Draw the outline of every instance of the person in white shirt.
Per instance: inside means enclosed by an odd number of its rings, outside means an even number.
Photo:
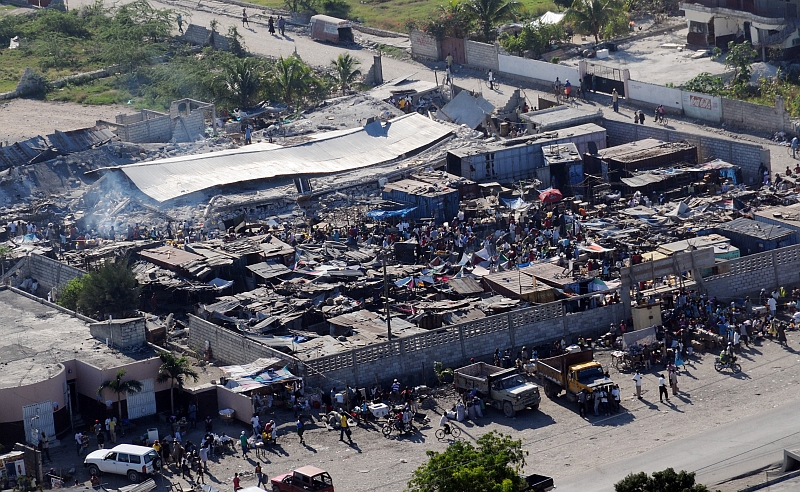
[[[663,402],[663,398],[666,397],[667,401],[669,401],[669,398],[667,389],[666,385],[666,381],[663,375],[664,374],[659,374],[658,385],[659,383],[659,394],[660,402],[664,403]]]
[[[444,428],[445,435],[446,434],[450,434],[451,432],[449,421],[449,420],[446,414],[442,414],[439,424],[439,426]]]
[[[641,398],[641,397],[642,375],[637,371],[633,377],[632,378],[632,379],[635,383],[636,389],[636,393],[634,394],[638,397],[636,398]]]

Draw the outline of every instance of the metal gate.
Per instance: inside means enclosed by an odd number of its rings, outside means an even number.
[[[587,64],[586,74],[584,80],[588,88],[598,92],[609,94],[615,89],[621,97],[625,97],[625,89],[622,69],[614,68],[592,63]]]
[[[445,37],[441,43],[441,56],[444,61],[448,54],[452,55],[454,63],[463,65],[466,64],[465,40],[460,38]]]
[[[154,389],[154,381],[153,378],[142,380],[142,391],[135,393],[126,393],[128,419],[134,419],[148,415],[152,415],[156,413],[156,403]]]
[[[53,413],[53,405],[51,399],[47,401],[25,406],[23,408],[23,419],[26,441],[34,446],[38,445],[40,433],[44,431],[50,439],[55,439],[55,433]]]

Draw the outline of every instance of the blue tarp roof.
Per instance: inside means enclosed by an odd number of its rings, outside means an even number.
[[[404,209],[391,211],[380,210],[378,209],[367,212],[366,216],[375,220],[384,220],[392,217],[405,216],[409,213],[416,209],[418,207],[412,207]]]

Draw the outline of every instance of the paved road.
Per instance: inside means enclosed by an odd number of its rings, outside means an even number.
[[[796,420],[797,402],[791,402],[757,415],[716,427],[701,433],[654,448],[644,453],[557,482],[558,492],[613,491],[613,484],[628,474],[643,471],[650,473],[671,467],[677,470],[696,471],[697,481],[713,488],[733,477],[740,476],[752,471],[765,469],[783,460],[783,448],[796,448],[800,443],[800,425]],[[708,426],[714,426],[715,422],[708,422]],[[648,439],[647,435],[642,435],[641,439]]]

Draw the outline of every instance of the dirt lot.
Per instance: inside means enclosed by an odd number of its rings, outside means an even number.
[[[115,116],[120,113],[134,113],[135,109],[118,105],[106,106],[88,106],[71,103],[59,103],[28,99],[15,99],[0,103],[0,119],[3,123],[0,127],[0,140],[4,145],[34,137],[38,135],[45,135],[55,130],[66,131],[94,126],[97,120],[114,121]]]
[[[682,393],[668,405],[658,403],[657,370],[646,373],[644,383],[644,398],[640,401],[633,397],[633,385],[630,372],[621,373],[612,368],[611,375],[623,391],[623,410],[614,416],[581,418],[563,396],[555,401],[544,398],[539,411],[519,412],[516,418],[507,418],[497,411],[489,411],[479,422],[458,424],[463,430],[462,439],[472,440],[493,429],[521,438],[529,453],[526,471],[547,474],[559,479],[574,473],[584,472],[721,424],[733,421],[797,398],[797,352],[767,341],[745,351],[740,358],[744,372],[736,376],[713,371],[713,355],[707,354],[692,358],[678,380]],[[268,450],[265,457],[229,455],[212,463],[207,482],[224,491],[231,490],[233,473],[251,473],[257,461],[261,461],[264,471],[272,476],[300,465],[312,464],[330,471],[338,490],[349,492],[381,491],[401,491],[415,468],[426,461],[425,450],[444,450],[447,442],[438,442],[434,436],[441,408],[452,405],[453,399],[443,399],[435,410],[424,410],[434,421],[412,436],[386,439],[374,424],[354,429],[352,446],[338,440],[339,432],[328,430],[318,421],[307,428],[305,446],[300,445],[294,431],[292,414],[283,410],[276,411],[273,417],[279,425],[278,445]],[[68,436],[62,446],[52,450],[58,469],[76,467],[78,480],[83,482],[89,479]],[[159,491],[166,491],[170,481],[186,487],[192,484],[167,470],[160,482]],[[239,424],[226,426],[215,418],[215,430],[237,436],[244,427]],[[114,488],[125,485],[125,477],[103,476],[103,482]],[[789,332],[789,347],[798,347],[798,332]],[[596,356],[606,364],[611,357],[609,351],[600,351]],[[243,477],[242,486],[256,485],[252,474]],[[201,432],[196,429],[185,438],[198,442]],[[714,485],[724,492],[738,490],[734,485]],[[143,433],[148,424],[142,424],[127,436]]]

